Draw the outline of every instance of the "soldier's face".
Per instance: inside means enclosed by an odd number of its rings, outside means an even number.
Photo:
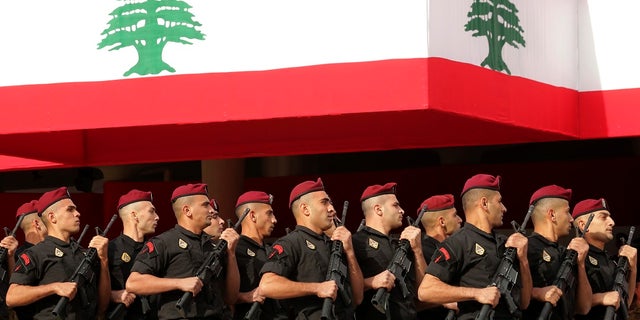
[[[328,195],[325,191],[318,191],[307,194],[309,195],[307,204],[310,214],[310,218],[313,225],[319,228],[324,231],[330,228],[333,223],[333,218],[335,215],[335,210],[332,204],[331,200]]]
[[[54,214],[56,221],[56,225],[58,226],[59,230],[68,232],[72,234],[76,233],[80,231],[80,214],[77,210],[75,205],[71,199],[63,199],[56,204],[56,209]]]
[[[271,205],[259,203],[255,205],[254,210],[256,222],[256,227],[262,236],[270,236],[277,222],[274,212]]]
[[[613,238],[613,228],[615,224],[614,220],[612,219],[609,211],[603,210],[595,213],[594,218],[589,226],[588,233],[589,237],[598,241],[605,242],[611,241]],[[583,216],[588,218],[588,215]]]
[[[457,215],[457,211],[455,208],[451,208],[444,214],[446,231],[447,235],[451,235],[452,234],[456,231],[460,229],[462,221],[462,219]]]
[[[214,209],[213,212],[213,216],[211,222],[211,224],[203,230],[207,234],[215,239],[218,239],[223,231],[225,222],[219,214],[219,212]]]
[[[159,219],[159,217],[153,204],[149,201],[141,202],[136,215],[138,219],[138,229],[142,234],[146,235],[154,233],[156,229]]]
[[[556,208],[554,209],[558,236],[566,236],[571,232],[573,219],[571,216],[568,201],[562,200]]]
[[[489,219],[493,227],[497,227],[503,225],[503,217],[507,210],[502,201],[502,195],[498,192],[494,192],[488,199],[487,208],[489,212]]]
[[[398,228],[402,226],[402,222],[404,211],[401,207],[397,198],[396,195],[390,194],[392,195],[384,195],[385,199],[382,206],[383,214],[385,222],[389,225],[391,229]]]
[[[203,195],[195,195],[192,196],[190,208],[192,212],[192,218],[197,225],[203,229],[211,225],[214,217],[214,210],[210,203],[210,201],[207,196]]]

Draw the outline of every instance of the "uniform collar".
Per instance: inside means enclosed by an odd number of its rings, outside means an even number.
[[[538,233],[534,232],[531,235],[532,238],[537,238],[547,246],[549,246],[558,247],[558,243],[556,242],[551,241]]]
[[[203,236],[203,234],[196,234],[186,229],[178,224],[176,224],[175,227],[176,230],[184,235],[188,237],[196,240],[200,240]]]
[[[133,246],[134,245],[140,245],[144,243],[144,241],[140,242],[138,242],[133,239],[127,235],[125,234],[121,234],[121,237],[125,243]]]
[[[50,241],[54,244],[58,246],[65,247],[70,247],[71,245],[71,241],[69,242],[68,243],[58,238],[48,235],[47,235],[45,239]]]
[[[246,236],[241,234],[240,236],[240,240],[243,241],[244,241],[248,244],[254,247],[259,248],[263,247],[254,240],[249,237]]]
[[[377,230],[368,226],[366,226],[362,229],[366,232],[370,234],[375,235],[379,237],[388,238],[386,239],[390,238],[389,236],[384,234]]]
[[[462,228],[465,228],[475,233],[493,241],[496,241],[495,233],[492,231],[492,233],[487,233],[470,223],[465,223]]]
[[[438,244],[441,242],[436,239],[425,234],[423,237],[423,240],[426,242],[437,244]]]
[[[306,227],[301,225],[297,225],[295,229],[296,231],[300,231],[309,235],[319,240],[323,240],[323,241],[327,239],[326,235],[324,233],[320,234],[318,234]]]
[[[589,245],[589,253],[591,253],[595,255],[598,255],[607,256],[607,254],[606,250],[602,250],[590,244]]]

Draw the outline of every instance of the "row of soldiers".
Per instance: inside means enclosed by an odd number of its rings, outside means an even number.
[[[248,191],[237,199],[236,207],[241,233],[229,226],[225,229],[215,200],[210,198],[206,184],[185,184],[172,191],[171,202],[177,223],[174,228],[153,237],[159,218],[154,206],[151,192],[133,190],[119,198],[118,214],[123,224],[123,234],[110,241],[101,234],[94,236],[89,243],[89,250],[83,248],[73,238],[80,230],[80,214],[65,187],[44,193],[40,198],[20,207],[17,212],[26,240],[21,246],[11,234],[0,241],[8,256],[3,266],[11,275],[3,279],[3,319],[14,311],[19,319],[92,319],[104,317],[114,319],[480,319],[485,309],[490,311],[484,319],[538,319],[546,303],[552,307],[547,319],[603,319],[608,305],[624,320],[636,289],[636,249],[628,245],[621,246],[618,255],[627,261],[624,290],[613,290],[617,267],[605,250],[605,245],[613,239],[614,220],[604,199],[589,199],[578,202],[570,211],[571,190],[555,185],[541,187],[531,197],[529,214],[533,223],[533,232],[528,237],[517,231],[507,238],[494,230],[502,226],[506,209],[500,193],[501,176],[479,174],[467,179],[460,196],[465,220],[464,226],[455,208],[453,195],[436,195],[425,200],[418,209],[418,217],[396,237],[391,233],[402,227],[405,214],[396,195],[396,183],[369,186],[363,191],[360,202],[364,218],[360,228],[353,234],[343,226],[321,179],[302,182],[292,189],[288,202],[297,226],[272,244],[266,244],[277,222],[272,206],[273,196],[261,191]],[[562,287],[557,281],[564,259],[572,253],[576,256],[568,274],[575,280]],[[502,276],[511,281],[506,288],[496,281],[509,251],[514,255]],[[573,229],[580,231],[582,236],[573,238],[565,248],[558,242]],[[91,256],[88,268],[77,268]]]

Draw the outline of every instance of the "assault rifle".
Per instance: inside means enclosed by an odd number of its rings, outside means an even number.
[[[405,278],[411,267],[412,263],[408,256],[411,249],[409,240],[405,239],[401,239],[392,259],[387,269],[395,276],[395,281],[401,288],[403,297],[407,298],[410,293],[405,282]],[[382,314],[386,314],[390,292],[385,288],[378,288],[375,294],[371,300],[372,305]],[[420,224],[423,216],[428,206],[423,206],[416,220],[409,225],[416,227]]]
[[[327,281],[332,280],[336,283],[343,302],[347,306],[351,304],[351,298],[345,289],[345,283],[348,273],[348,267],[342,262],[343,252],[343,243],[339,240],[334,240],[332,243],[328,268],[326,278]],[[334,319],[334,301],[330,298],[325,298],[323,303],[321,316],[321,320]],[[337,220],[335,223],[337,228],[344,225],[349,202],[345,200],[342,213],[342,220]]]
[[[8,249],[4,247],[0,247],[0,281],[2,282],[6,282],[8,273],[4,266],[7,261]],[[26,215],[20,215],[16,224],[11,232],[6,235],[9,236],[14,236],[17,230],[17,229],[21,224],[25,216]]]
[[[554,281],[554,285],[558,287],[562,292],[566,292],[567,289],[573,287],[575,280],[573,269],[577,261],[578,253],[574,250],[568,249],[565,255],[565,257],[560,267],[556,278]],[[537,320],[547,320],[552,311],[553,305],[549,302],[545,302],[542,311]],[[577,230],[577,237],[582,238],[586,232],[588,232],[589,227],[594,217],[594,213],[591,213],[586,223],[583,231]]]
[[[511,295],[511,291],[516,283],[519,274],[517,270],[514,266],[517,258],[517,249],[513,247],[509,247],[505,251],[502,259],[492,278],[492,282],[490,286],[494,286],[498,288],[502,297],[504,297],[509,307],[509,312],[513,315],[519,310]],[[526,226],[534,209],[534,205],[530,205],[522,225],[518,226],[517,222],[513,221],[511,222],[516,232],[520,233],[524,235],[525,233]],[[484,304],[474,320],[483,320],[488,319],[488,315],[492,310],[492,306],[489,304]]]
[[[81,291],[85,282],[91,282],[93,278],[94,274],[92,267],[98,259],[98,253],[96,248],[90,247],[87,251],[84,257],[68,281],[77,283],[77,290]],[[66,297],[61,297],[52,311],[52,315],[57,318],[62,319],[66,319],[66,306],[70,299]],[[96,227],[96,233],[103,237],[106,235],[118,216],[117,214],[114,214],[110,221],[101,233],[99,227]],[[79,239],[78,244],[87,229],[86,226]]]
[[[618,292],[620,297],[619,313],[622,317],[623,320],[628,320],[628,306],[627,304],[629,295],[628,290],[628,283],[626,278],[629,271],[629,262],[627,257],[622,256],[618,257],[617,270],[612,290]],[[604,320],[613,320],[616,313],[614,306],[607,306],[604,317]],[[626,244],[626,245],[630,245],[634,235],[635,230],[635,226],[631,226]],[[635,279],[631,280],[635,282]]]
[[[219,278],[222,268],[222,261],[226,254],[228,244],[226,240],[221,239],[219,243],[206,257],[202,265],[197,269],[196,276],[206,285],[211,277]],[[188,317],[186,316],[189,312],[191,303],[193,296],[193,292],[184,292],[181,298],[176,302],[176,307],[183,317]],[[247,207],[240,218],[232,228],[237,231],[241,224],[241,223],[251,210]]]

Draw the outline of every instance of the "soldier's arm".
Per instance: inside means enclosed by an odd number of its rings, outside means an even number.
[[[108,239],[104,237],[100,236],[95,236],[90,242],[89,247],[93,247],[97,249],[100,262],[100,275],[98,285],[98,292],[99,296],[98,305],[98,311],[100,314],[105,312],[108,307],[111,295],[111,286],[109,270],[108,259]]]
[[[337,292],[337,284],[332,280],[319,283],[317,282],[296,282],[272,272],[267,272],[262,275],[259,287],[259,289],[263,294],[266,297],[279,300],[314,295],[323,298],[330,298],[335,299]]]
[[[157,277],[151,274],[144,274],[132,271],[126,283],[126,290],[137,295],[152,295],[174,290],[180,290],[184,292],[191,292],[195,295],[202,289],[202,282],[197,277],[181,278],[163,278]]]
[[[500,295],[499,290],[494,286],[483,288],[476,288],[452,286],[442,281],[438,278],[430,274],[425,274],[422,282],[418,290],[418,296],[420,301],[440,305],[453,302],[475,300],[483,304],[497,305]]]
[[[414,264],[413,264],[415,275],[415,286],[419,286],[422,282],[423,277],[426,272],[427,264],[423,254],[421,238],[421,232],[419,228],[413,226],[409,226],[401,233],[400,239],[406,239],[410,241],[410,245],[414,256]]]
[[[505,247],[514,247],[517,251],[519,266],[519,276],[521,283],[520,301],[519,308],[523,310],[527,309],[529,305],[532,293],[533,284],[531,274],[527,253],[528,245],[528,239],[520,233],[517,232],[508,237]]]
[[[346,258],[349,275],[349,279],[352,292],[352,304],[355,306],[359,305],[363,299],[364,281],[361,269],[360,269],[354,249],[350,231],[343,226],[336,228],[332,237],[333,240],[340,240],[343,244],[343,248]]]
[[[240,284],[240,277],[235,252],[235,250],[239,237],[235,230],[231,228],[229,228],[222,233],[221,238],[226,240],[228,244],[227,251],[227,259],[225,283],[225,287],[224,302],[229,305],[235,304],[239,294]],[[228,230],[229,234],[224,234]]]
[[[576,314],[585,315],[590,311],[592,298],[592,290],[586,271],[585,260],[589,247],[588,243],[582,238],[574,238],[570,243],[568,248],[574,249],[578,252],[577,261],[576,296],[576,303],[575,310]]]
[[[68,282],[55,282],[49,284],[37,286],[23,285],[12,283],[7,291],[6,302],[7,306],[11,308],[16,307],[29,305],[39,300],[54,294],[67,297],[71,299],[75,297],[77,285],[76,283]]]

